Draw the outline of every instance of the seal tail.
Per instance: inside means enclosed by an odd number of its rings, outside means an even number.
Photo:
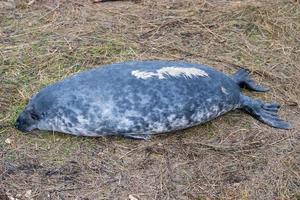
[[[277,113],[280,107],[280,105],[276,103],[265,103],[259,100],[256,100],[244,95],[241,95],[241,108],[258,120],[270,126],[275,128],[286,129],[291,129],[292,127],[289,123],[283,120],[279,117]]]
[[[249,71],[245,69],[241,69],[236,72],[236,73],[232,75],[232,79],[241,87],[244,87],[251,90],[259,92],[264,92],[269,91],[269,88],[261,86],[255,83],[255,81],[251,79],[249,75]]]

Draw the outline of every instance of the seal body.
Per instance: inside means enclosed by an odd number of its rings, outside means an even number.
[[[236,108],[243,108],[252,115],[256,115],[252,108],[266,106],[276,112],[278,108],[277,104],[266,104],[242,95],[239,87],[243,85],[251,89],[259,91],[266,91],[266,89],[256,85],[248,76],[246,71],[240,71],[231,77],[207,66],[187,62],[169,61],[133,61],[108,65],[79,73],[47,87],[43,89],[32,98],[17,120],[17,128],[23,131],[30,131],[34,129],[54,131],[84,136],[120,135],[135,138],[146,138],[153,134],[169,132],[194,126],[208,121]],[[279,128],[290,128],[289,124],[281,120]],[[272,126],[277,127],[271,124],[256,116],[260,120]]]

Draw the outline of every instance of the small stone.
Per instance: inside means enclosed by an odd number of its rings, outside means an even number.
[[[28,2],[28,6],[30,6],[34,4],[35,2],[35,0],[32,0]]]
[[[9,138],[8,137],[5,141],[6,144],[11,144],[12,142],[13,141]]]
[[[129,200],[140,200],[138,198],[130,194],[128,197],[129,197]]]
[[[26,191],[24,196],[27,198],[30,198],[32,193],[32,190],[28,190]]]
[[[6,194],[9,200],[20,200],[17,198],[15,198],[11,195],[13,194],[7,193]]]

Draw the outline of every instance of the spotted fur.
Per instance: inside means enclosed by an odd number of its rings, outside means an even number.
[[[23,131],[30,131],[35,129],[62,132],[75,135],[88,136],[119,135],[139,139],[148,138],[152,135],[186,128],[207,122],[231,110],[238,108],[244,108],[248,112],[269,125],[288,128],[288,125],[277,119],[267,117],[271,111],[264,113],[260,108],[273,109],[273,105],[266,105],[241,94],[239,85],[247,80],[252,89],[258,88],[251,79],[242,72],[230,77],[212,68],[203,65],[184,62],[160,61],[135,61],[108,65],[74,75],[44,88],[32,98],[17,120],[17,128]]]

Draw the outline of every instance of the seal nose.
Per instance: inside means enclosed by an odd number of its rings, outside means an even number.
[[[20,117],[18,117],[15,124],[15,127],[20,130]]]
[[[26,127],[26,126],[22,121],[22,119],[21,114],[17,119],[15,125],[15,127],[19,130],[23,132],[27,132]]]

